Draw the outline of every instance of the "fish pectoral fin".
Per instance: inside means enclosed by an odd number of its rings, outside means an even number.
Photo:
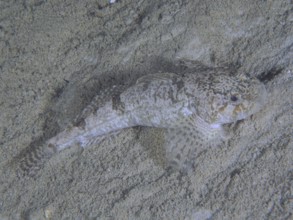
[[[214,147],[216,147],[220,145],[230,137],[229,135],[230,135],[227,130],[225,130],[223,126],[219,124],[211,124],[203,120],[202,118],[198,117],[194,117],[194,123],[196,126],[196,128],[201,135],[202,138],[204,142],[209,144],[209,146]]]
[[[186,172],[193,170],[196,164],[196,159],[201,153],[205,151],[209,148],[220,146],[223,142],[218,133],[222,133],[221,127],[220,130],[213,130],[203,134],[201,130],[196,127],[186,126],[187,127],[172,128],[164,129],[161,136],[163,140],[160,142],[163,144],[166,151],[166,158],[168,162],[169,166],[176,169],[181,171]]]
[[[195,163],[195,159],[199,153],[208,147],[208,143],[205,143],[201,133],[195,129],[190,127],[184,127],[180,128],[174,128],[166,129],[164,133],[164,143],[166,151],[166,157],[169,162],[171,167],[185,172],[193,169]]]

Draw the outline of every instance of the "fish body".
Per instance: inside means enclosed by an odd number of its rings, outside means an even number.
[[[221,69],[217,69],[201,74],[189,72],[182,75],[178,75],[174,73],[160,73],[147,75],[139,78],[134,85],[122,91],[118,89],[114,92],[108,92],[107,96],[99,95],[87,106],[74,122],[63,131],[45,142],[41,149],[42,154],[50,148],[49,152],[57,152],[76,144],[82,147],[85,147],[98,142],[102,136],[127,128],[135,126],[144,126],[164,129],[165,133],[164,137],[167,150],[176,158],[180,153],[182,148],[193,145],[199,141],[208,143],[216,139],[220,139],[224,137],[223,125],[243,119],[260,110],[266,99],[266,91],[264,85],[255,78],[244,75],[234,75]],[[36,157],[36,163],[25,156],[22,163],[21,170],[26,171],[23,173],[30,173],[35,164],[39,164],[39,157],[43,156]]]

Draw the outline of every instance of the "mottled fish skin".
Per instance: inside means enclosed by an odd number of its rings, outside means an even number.
[[[180,158],[180,153],[184,147],[192,145],[195,147],[199,143],[208,143],[225,138],[225,133],[222,125],[234,122],[245,118],[258,111],[264,105],[266,98],[266,91],[264,85],[254,77],[250,77],[243,74],[239,75],[233,75],[224,70],[218,69],[214,69],[202,74],[194,73],[185,73],[183,76],[172,73],[161,73],[146,75],[137,80],[136,84],[122,91],[121,88],[113,89],[105,96],[97,96],[93,101],[77,118],[73,124],[57,135],[44,143],[44,152],[49,151],[45,149],[50,148],[50,152],[58,152],[66,148],[76,144],[82,147],[86,147],[94,143],[98,143],[104,135],[115,132],[119,132],[120,129],[136,126],[145,126],[165,129],[165,143],[167,151],[173,157]],[[30,169],[35,169],[34,166],[39,167],[38,159],[28,162],[25,160],[30,160],[31,156],[27,156],[22,160],[26,163],[25,170],[20,167],[24,174],[30,173]]]

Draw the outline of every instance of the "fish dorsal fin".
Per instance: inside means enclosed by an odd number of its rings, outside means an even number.
[[[75,119],[73,123],[74,126],[78,126],[79,124],[83,122],[83,120],[98,109],[102,107],[109,101],[117,96],[118,96],[128,87],[125,85],[115,85],[111,87],[107,89],[106,89],[96,96],[93,99],[89,105],[83,109],[83,110]]]
[[[148,83],[156,81],[168,81],[172,82],[172,81],[177,79],[178,78],[180,77],[177,74],[173,73],[158,73],[156,74],[149,74],[145,76],[140,77],[136,82],[136,84],[144,83]]]

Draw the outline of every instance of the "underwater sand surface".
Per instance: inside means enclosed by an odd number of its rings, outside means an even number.
[[[28,1],[1,1],[0,6],[0,214],[0,219],[291,219],[293,214],[293,61],[293,5],[288,1],[218,1],[139,1],[121,0],[111,4],[106,1],[53,1],[32,0]],[[233,126],[231,139],[226,146],[206,149],[196,158],[194,171],[184,173],[167,169],[165,165],[164,150],[148,135],[156,135],[156,131],[147,132],[142,128],[126,129],[120,134],[100,144],[91,146],[83,150],[74,146],[51,158],[34,178],[18,178],[13,167],[15,160],[33,143],[52,136],[61,131],[90,101],[95,94],[115,84],[130,84],[140,76],[161,71],[181,72],[174,63],[179,59],[192,59],[210,67],[229,66],[237,72],[244,72],[256,76],[265,83],[268,93],[268,102],[260,112]]]

